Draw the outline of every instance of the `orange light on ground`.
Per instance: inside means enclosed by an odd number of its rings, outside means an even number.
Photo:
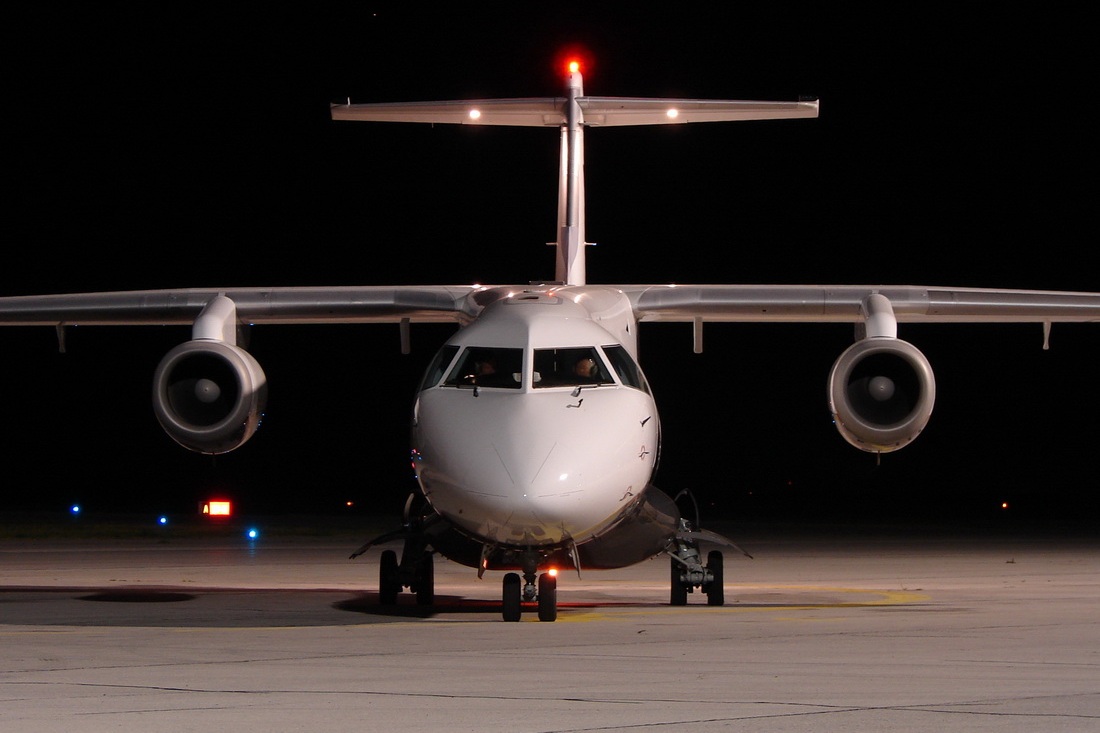
[[[219,517],[226,517],[231,516],[232,512],[231,502],[227,500],[212,500],[202,504],[202,512],[204,516]]]

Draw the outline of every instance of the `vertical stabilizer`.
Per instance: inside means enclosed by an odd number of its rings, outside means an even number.
[[[570,285],[586,285],[585,264],[584,196],[583,114],[578,100],[583,97],[583,79],[576,63],[571,63],[567,83],[567,97],[564,104],[565,121],[562,126],[559,183],[558,224],[558,238],[556,244],[555,279]]]

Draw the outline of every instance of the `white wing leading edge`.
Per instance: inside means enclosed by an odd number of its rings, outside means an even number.
[[[880,295],[890,302],[898,322],[923,323],[946,322],[1100,322],[1100,293],[1052,291],[881,285],[670,285],[617,285],[629,298],[636,316],[641,321],[689,321],[693,320],[739,322],[858,322],[861,318],[861,308],[870,295]]]
[[[0,326],[127,325],[190,325],[213,298],[224,295],[235,304],[239,325],[262,324],[413,323],[466,323],[475,318],[488,301],[540,287],[529,285],[410,285],[406,286],[369,286],[197,288],[0,297]],[[625,293],[639,322],[858,322],[863,318],[861,308],[868,297],[877,294],[889,299],[898,322],[923,323],[948,322],[1002,322],[1013,323],[1100,322],[1100,293],[1052,291],[876,285],[625,284],[605,286]]]
[[[151,290],[49,295],[34,295],[0,298],[0,325],[154,325],[191,324],[215,297],[224,296],[235,304],[235,319],[240,325],[259,324],[357,323],[444,322],[464,323],[475,315],[470,309],[477,307],[477,299],[468,297],[484,289],[478,286],[425,285],[421,286],[369,286],[209,288]]]

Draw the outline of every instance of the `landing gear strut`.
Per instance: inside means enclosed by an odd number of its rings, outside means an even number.
[[[430,540],[424,529],[430,524],[430,518],[416,510],[417,495],[411,493],[405,505],[404,523],[401,529],[386,533],[367,542],[351,555],[351,559],[358,557],[374,546],[402,539],[403,547],[399,562],[396,551],[388,549],[381,552],[379,575],[379,601],[381,605],[395,605],[400,592],[406,587],[415,593],[417,605],[427,606],[434,604],[434,549],[430,549]]]
[[[680,519],[680,530],[668,552],[670,556],[670,605],[677,606],[687,605],[687,594],[693,592],[695,587],[700,587],[702,592],[706,594],[708,605],[715,606],[724,606],[724,586],[723,553],[717,549],[708,552],[706,565],[702,563],[699,549],[696,540],[700,535],[692,530],[689,522],[685,519]]]
[[[432,605],[434,601],[434,570],[433,553],[407,538],[399,564],[395,550],[384,550],[380,557],[379,586],[379,602],[383,605],[396,605],[398,594],[406,587],[416,594],[416,605]]]
[[[519,621],[522,613],[522,602],[537,602],[539,622],[554,622],[557,617],[557,576],[552,572],[537,573],[537,569],[533,561],[524,570],[522,582],[519,573],[512,572],[505,574],[502,583],[502,615],[504,621]]]

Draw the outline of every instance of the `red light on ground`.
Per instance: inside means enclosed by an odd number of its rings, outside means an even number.
[[[567,72],[571,74],[576,73],[580,70],[580,62],[577,60],[570,60],[567,65]]]
[[[1002,502],[1001,507],[1001,508],[1006,510],[1010,507],[1009,506],[1008,502]]]
[[[212,500],[202,504],[202,512],[204,516],[219,517],[224,517],[231,516],[232,512],[231,502],[227,500]]]
[[[552,577],[556,577],[558,573],[558,572],[557,568],[551,568],[546,572]]]

